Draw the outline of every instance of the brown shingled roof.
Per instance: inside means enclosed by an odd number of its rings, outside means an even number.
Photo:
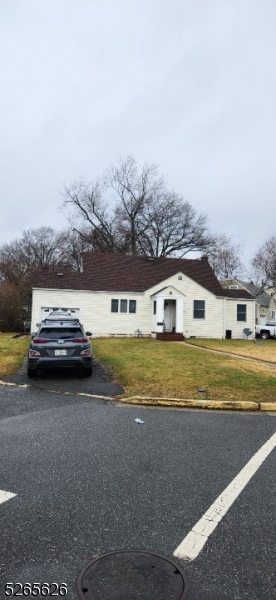
[[[224,290],[218,281],[207,259],[187,259],[159,257],[154,259],[144,256],[139,256],[86,252],[83,255],[83,273],[72,271],[64,271],[62,276],[52,271],[37,271],[33,278],[33,287],[38,288],[64,289],[98,291],[131,292],[143,292],[179,272],[183,273],[214,294],[219,296],[252,298],[248,292],[237,290]]]
[[[230,289],[224,289],[224,293],[223,296],[225,296],[229,298],[246,299],[254,299],[253,297],[248,291],[240,289],[236,290]]]

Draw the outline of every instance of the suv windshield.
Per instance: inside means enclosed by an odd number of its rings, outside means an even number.
[[[52,327],[54,328],[42,328],[39,333],[39,338],[50,339],[61,339],[82,338],[83,334],[81,329],[76,327],[72,328],[68,327],[64,328],[56,328]]]

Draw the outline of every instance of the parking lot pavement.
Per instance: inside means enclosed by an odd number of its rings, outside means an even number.
[[[3,378],[2,381],[19,385],[26,384],[33,389],[52,390],[57,392],[84,393],[100,396],[116,396],[124,393],[124,388],[112,380],[112,373],[96,359],[93,360],[93,372],[92,377],[83,377],[82,369],[58,369],[39,371],[37,377],[33,379],[27,378],[27,359],[25,359],[23,365],[17,373]]]
[[[111,402],[24,388],[0,386],[1,488],[3,493],[17,494],[0,505],[1,533],[0,556],[0,598],[4,598],[5,582],[49,582],[65,583],[68,587],[67,600],[77,600],[76,579],[84,567],[96,556],[115,550],[144,549],[172,558],[176,548],[226,488],[275,433],[275,418],[265,415],[209,412],[124,406]],[[198,556],[193,560],[176,559],[187,575],[189,585],[188,600],[275,600],[276,529],[275,482],[276,455],[274,449],[265,459],[212,532]],[[4,418],[2,408],[10,407]],[[137,423],[136,418],[141,418],[143,424]],[[149,593],[142,598],[153,598]]]

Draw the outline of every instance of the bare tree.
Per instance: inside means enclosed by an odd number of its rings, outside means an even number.
[[[50,269],[55,269],[68,266],[68,258],[65,246],[65,238],[64,233],[57,232],[50,227],[40,227],[42,228],[24,231],[20,241],[21,249],[21,258],[29,270],[32,267],[45,270]]]
[[[206,215],[198,215],[191,204],[173,191],[169,190],[163,177],[158,174],[158,167],[154,164],[145,164],[140,170],[134,158],[130,156],[125,160],[121,160],[118,165],[109,167],[101,178],[90,184],[86,184],[82,181],[77,181],[63,190],[64,201],[61,207],[67,209],[71,227],[92,244],[94,250],[132,254],[144,254],[154,256],[184,255],[189,252],[198,251],[205,252],[214,246],[216,239],[209,230]]]
[[[263,289],[270,286],[275,287],[276,285],[276,235],[272,235],[264,242],[256,252],[251,262],[253,270],[253,276],[258,285]]]
[[[23,295],[20,289],[13,283],[6,282],[2,282],[0,285],[0,331],[13,331],[18,328],[19,322],[22,316],[23,304]]]
[[[63,253],[63,259],[67,258],[66,259],[66,268],[70,268],[74,270],[80,271],[82,267],[82,253],[85,251],[94,250],[94,246],[92,237],[89,242],[90,232],[83,230],[81,236],[76,230],[72,230],[68,229],[58,235],[62,241]]]
[[[174,192],[163,194],[158,203],[153,202],[145,209],[144,218],[145,228],[142,235],[138,238],[138,245],[143,253],[153,256],[163,256],[176,255],[181,258],[189,252],[198,251],[210,250],[216,242],[215,238],[210,232],[208,228],[207,219],[206,215],[197,215],[196,211],[189,202],[185,201]]]
[[[123,241],[123,245],[131,254],[148,253],[145,244],[149,232],[150,222],[147,216],[152,207],[159,205],[166,188],[164,178],[159,176],[157,166],[153,164],[145,164],[140,172],[134,158],[130,156],[124,161],[120,161],[119,166],[111,166],[107,171],[104,177],[105,185],[115,191],[117,202],[115,208],[115,223],[119,234],[119,239]]]
[[[83,180],[76,181],[70,186],[65,186],[63,194],[65,199],[61,208],[66,208],[68,213],[68,219],[72,230],[78,234],[96,250],[109,252],[120,251],[120,246],[115,224],[116,218],[110,214],[108,203],[104,200],[103,195],[104,186],[103,181],[98,180],[94,183],[86,184]]]
[[[76,232],[69,230],[58,232],[50,227],[42,227],[38,229],[31,229],[23,232],[22,237],[10,243],[0,246],[0,279],[18,285],[21,281],[25,284],[34,269],[40,269],[44,270],[53,269],[73,269],[80,270],[81,253],[91,247],[88,242],[84,242],[83,238]]]
[[[58,232],[49,227],[40,227],[42,228],[24,231],[21,238],[0,247],[0,330],[13,330],[22,318],[24,311],[24,306],[30,306],[31,302],[32,274],[35,269],[50,270],[62,270],[67,269],[81,270],[81,255],[84,250],[89,250],[94,247],[75,231],[69,230]]]
[[[42,228],[24,231],[21,238],[0,247],[0,271],[2,278],[12,283],[24,279],[29,272],[35,268],[44,269],[58,268],[62,264],[68,260],[64,248],[64,235],[56,232],[51,227],[40,227]]]
[[[218,279],[224,279],[233,278],[241,276],[245,269],[245,267],[240,258],[241,246],[232,244],[230,239],[225,233],[217,235],[215,243],[209,251],[208,256],[209,261]]]
[[[21,251],[20,241],[18,240],[13,241],[15,242],[3,244],[0,248],[0,280],[12,284],[18,284],[25,278],[26,270],[26,265],[19,260],[19,258]]]

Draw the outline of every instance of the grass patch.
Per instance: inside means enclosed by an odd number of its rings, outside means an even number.
[[[125,395],[155,396],[192,399],[204,397],[208,399],[224,400],[276,401],[276,370],[273,365],[269,366],[244,361],[234,357],[204,352],[194,345],[186,345],[149,339],[136,339],[96,338],[93,342],[94,355],[109,366],[113,370],[115,378],[125,389]],[[207,388],[206,397],[199,392],[198,388]]]
[[[16,373],[22,364],[28,348],[30,343],[30,336],[24,336],[15,338],[11,337],[15,334],[9,333],[0,334],[0,378],[7,376],[11,374]]]
[[[259,360],[271,362],[276,364],[276,340],[264,340],[260,339],[252,340],[242,340],[210,339],[196,338],[194,339],[187,339],[186,342],[194,346],[200,346],[200,347],[212,349],[239,355],[250,358],[259,359]]]

